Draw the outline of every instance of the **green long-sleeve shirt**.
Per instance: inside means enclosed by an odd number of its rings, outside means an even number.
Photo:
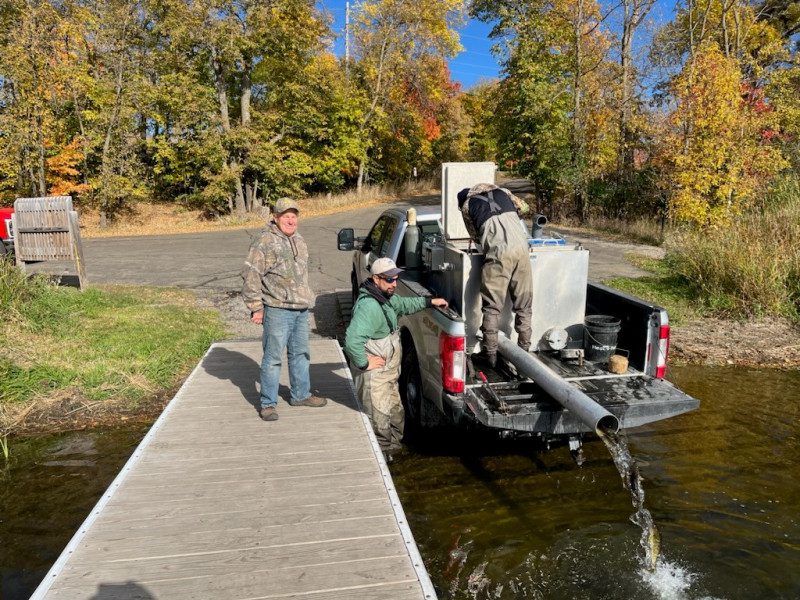
[[[394,295],[385,303],[381,304],[362,286],[357,300],[353,310],[353,314],[350,324],[347,328],[344,349],[354,366],[362,370],[367,369],[368,363],[365,345],[369,339],[375,340],[384,338],[397,330],[399,317],[418,312],[431,306],[431,299],[418,297],[412,298]]]

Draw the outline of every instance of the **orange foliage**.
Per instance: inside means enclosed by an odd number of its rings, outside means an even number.
[[[91,185],[79,182],[80,172],[76,167],[85,157],[79,148],[80,138],[76,137],[57,154],[47,160],[48,178],[51,182],[49,193],[53,195],[62,195],[86,193],[91,190]]]
[[[434,117],[428,117],[424,119],[423,125],[424,133],[426,140],[431,141],[438,139],[441,135],[441,126]]]

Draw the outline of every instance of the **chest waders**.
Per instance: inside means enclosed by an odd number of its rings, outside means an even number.
[[[365,346],[366,353],[383,358],[386,363],[383,367],[362,372],[356,375],[356,387],[363,409],[369,417],[381,449],[386,453],[400,448],[404,427],[404,412],[400,396],[398,383],[402,358],[402,348],[399,330],[383,338],[368,340]]]
[[[511,299],[513,312],[515,317],[514,328],[518,335],[518,344],[525,352],[529,349],[532,332],[531,328],[532,308],[532,273],[527,239],[523,232],[517,212],[506,212],[488,219],[482,229],[480,242],[485,254],[482,270],[481,284],[483,349],[489,355],[497,355],[499,321],[507,296]]]

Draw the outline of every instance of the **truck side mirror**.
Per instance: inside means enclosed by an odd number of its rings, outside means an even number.
[[[337,245],[339,250],[349,251],[353,250],[355,246],[354,242],[355,238],[354,233],[354,229],[350,228],[343,228],[338,232],[337,237]]]

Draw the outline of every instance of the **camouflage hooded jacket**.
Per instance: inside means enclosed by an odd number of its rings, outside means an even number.
[[[460,207],[466,228],[471,238],[476,242],[480,242],[482,237],[483,221],[476,223],[473,218],[471,201],[474,196],[482,195],[493,190],[500,190],[512,201],[518,215],[526,215],[529,211],[528,205],[506,188],[502,188],[492,184],[478,184],[469,189],[466,201]]]
[[[298,232],[288,237],[281,231],[275,223],[271,223],[262,232],[259,238],[252,244],[242,272],[244,283],[242,291],[243,300],[251,312],[260,311],[264,306],[287,309],[308,309],[312,302],[313,296],[308,284],[308,250],[305,242]]]

